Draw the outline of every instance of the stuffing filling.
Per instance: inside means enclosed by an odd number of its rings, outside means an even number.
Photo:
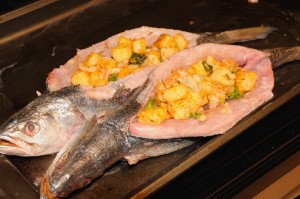
[[[159,84],[156,90],[154,97],[150,99],[146,107],[138,113],[138,122],[144,124],[159,124],[168,119],[184,119],[193,118],[201,121],[205,121],[207,117],[207,110],[215,108],[221,105],[224,105],[221,112],[226,113],[230,113],[230,109],[226,102],[227,100],[236,99],[243,97],[245,93],[255,89],[257,78],[257,73],[241,68],[234,60],[216,60],[213,56],[209,56],[196,62],[186,69],[181,68],[176,71],[173,71],[171,76],[167,79]]]
[[[148,46],[145,38],[132,39],[121,36],[118,40],[118,44],[112,50],[112,57],[106,57],[101,55],[101,53],[92,52],[87,57],[80,65],[71,78],[71,83],[74,85],[91,86],[95,87],[107,85],[111,81],[116,81],[120,78],[126,77],[128,75],[136,72],[149,65],[157,65],[170,57],[177,52],[182,50],[188,48],[188,41],[180,34],[173,36],[166,34],[161,34],[152,46]]]

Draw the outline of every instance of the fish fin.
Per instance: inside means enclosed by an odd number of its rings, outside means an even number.
[[[219,33],[205,33],[199,34],[199,36],[197,39],[197,44],[213,42],[212,43],[230,44],[240,42],[250,41],[259,39],[263,39],[265,38],[271,33],[277,29],[273,27],[267,26],[259,26],[257,27],[245,28],[241,29],[231,30]]]

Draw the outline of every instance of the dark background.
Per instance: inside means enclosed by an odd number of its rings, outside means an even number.
[[[248,42],[241,45],[260,49],[284,46],[300,45],[300,1],[296,0],[259,0],[259,4],[250,4],[245,0],[228,1],[210,0],[167,1],[151,0],[107,1],[102,5],[84,9],[65,16],[60,19],[54,17],[66,14],[71,10],[90,1],[76,0],[61,0],[53,4],[6,21],[0,24],[0,70],[2,70],[0,86],[1,101],[0,108],[0,123],[17,110],[21,108],[36,97],[35,90],[43,92],[45,88],[45,78],[52,69],[64,63],[75,54],[77,48],[84,48],[122,31],[144,25],[158,27],[178,29],[193,32],[222,31],[231,29],[262,25],[277,27],[276,31],[263,41]],[[207,197],[218,198],[230,198],[234,196],[292,155],[299,151],[300,143],[299,99],[300,61],[285,65],[275,71],[274,99],[243,120],[240,126],[254,119],[255,124],[243,131],[239,135],[205,158],[155,193],[149,198],[203,198]],[[182,160],[193,156],[192,151],[196,150],[203,144],[199,141],[199,145],[166,156],[144,161],[133,167],[125,166],[116,174],[100,178],[87,190],[82,190],[73,195],[74,198],[95,198],[99,197],[110,198],[116,195],[124,197],[132,196],[170,169],[179,165]],[[52,160],[47,157],[37,159],[9,157],[10,161],[17,167],[23,176],[18,181],[24,180],[31,186],[33,190],[37,190],[32,179],[34,175],[39,176],[43,174],[42,165],[47,166],[46,162]],[[6,1],[0,0],[0,13],[5,14],[36,1],[17,0],[13,1]],[[274,106],[272,110],[266,113],[265,108]],[[14,190],[8,189],[8,193],[17,192],[18,186]],[[253,117],[261,113],[263,119]],[[22,192],[21,197],[26,198],[26,192]],[[16,180],[4,182],[15,184]],[[39,26],[41,22],[45,22],[45,26]],[[138,180],[143,183],[136,185]],[[145,179],[140,179],[143,174]],[[21,35],[15,35],[23,31]]]

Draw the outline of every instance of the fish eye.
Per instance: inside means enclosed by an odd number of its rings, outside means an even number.
[[[25,126],[25,128],[24,129],[26,134],[32,136],[34,136],[39,130],[39,125],[35,123],[31,122],[28,122]]]

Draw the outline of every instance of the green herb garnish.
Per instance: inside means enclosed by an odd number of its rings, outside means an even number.
[[[206,61],[203,61],[202,64],[206,72],[208,72],[210,74],[213,72],[213,70],[212,72],[213,66],[208,64]]]
[[[200,118],[202,114],[198,112],[194,113],[192,113],[190,114],[190,118],[192,118],[196,119]]]
[[[140,65],[146,60],[146,56],[143,54],[133,53],[130,59],[129,60],[129,65]]]
[[[157,107],[157,106],[156,102],[154,98],[153,98],[151,99],[150,99],[146,107],[146,109],[149,109]]]
[[[118,74],[113,74],[108,77],[108,81],[117,81],[118,79]]]
[[[234,85],[234,91],[228,94],[227,93],[226,100],[234,99],[238,99],[244,96],[244,93],[239,91],[238,90],[236,85]]]

